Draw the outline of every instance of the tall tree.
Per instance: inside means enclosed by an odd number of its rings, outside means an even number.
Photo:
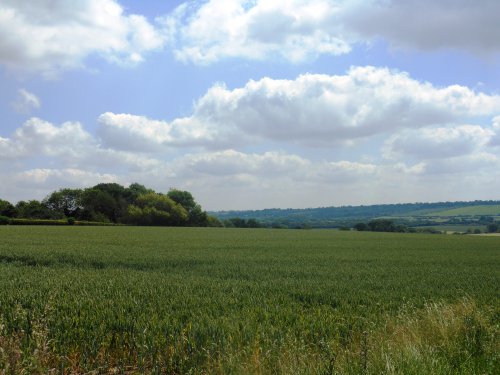
[[[9,202],[5,200],[1,200],[0,198],[0,216],[10,217],[14,217],[16,215],[16,211],[14,205],[13,205]]]
[[[170,189],[167,196],[177,203],[181,205],[185,208],[188,214],[188,225],[195,226],[204,226],[208,225],[208,216],[206,212],[202,210],[201,206],[197,204],[190,192],[176,189]]]
[[[43,203],[46,207],[55,212],[61,213],[67,217],[79,217],[81,212],[84,208],[82,202],[83,190],[79,189],[71,189],[67,188],[54,192],[44,199]]]

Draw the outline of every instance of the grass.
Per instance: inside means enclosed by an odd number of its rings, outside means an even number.
[[[186,228],[90,227],[8,227],[0,228],[0,373],[115,373],[220,374],[232,373],[269,374],[385,373],[389,374],[432,373],[452,374],[499,373],[498,345],[500,265],[500,238],[488,237],[326,231]]]

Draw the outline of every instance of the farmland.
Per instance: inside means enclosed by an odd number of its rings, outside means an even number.
[[[467,236],[298,230],[201,228],[90,227],[28,227],[0,226],[0,373],[82,373],[92,371],[99,373],[253,373],[257,374],[278,373],[322,374],[347,373],[454,373],[461,374],[498,373],[500,348],[498,343],[500,266],[500,238]]]

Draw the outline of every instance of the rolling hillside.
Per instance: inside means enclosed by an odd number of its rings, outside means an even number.
[[[303,209],[274,209],[212,212],[209,213],[222,220],[238,217],[244,219],[255,219],[263,223],[283,223],[289,226],[307,224],[316,227],[324,227],[337,226],[363,220],[368,220],[381,217],[395,218],[403,221],[434,220],[439,217],[447,218],[465,216],[500,216],[500,201],[472,201],[470,202],[452,202],[418,203],[393,204],[379,205],[357,206],[326,207]]]

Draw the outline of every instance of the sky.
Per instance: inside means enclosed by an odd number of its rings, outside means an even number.
[[[260,0],[150,1],[130,0],[34,0],[30,1],[0,0],[0,199],[12,201],[41,199],[57,189],[89,187],[101,182],[140,183],[164,193],[172,187],[189,191],[206,210],[290,208],[391,203],[500,199],[500,0]]]

